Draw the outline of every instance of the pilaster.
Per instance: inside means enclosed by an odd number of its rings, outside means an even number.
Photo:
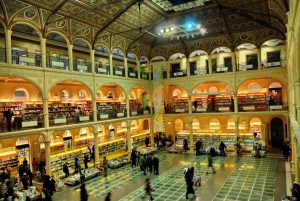
[[[127,123],[127,151],[130,152],[132,151],[132,142],[131,137],[132,133],[131,126],[131,120],[128,120]]]
[[[73,71],[73,45],[68,45],[68,52],[69,66],[69,70],[72,71]]]
[[[125,77],[128,78],[128,58],[124,57],[124,63],[125,73]]]
[[[90,50],[90,56],[91,70],[92,73],[95,73],[95,50]]]
[[[99,154],[98,141],[99,143],[98,136],[98,130],[96,127],[94,130],[94,148],[95,162],[95,166],[98,166],[100,162],[99,159]]]
[[[113,57],[112,53],[109,53],[109,61],[110,71],[110,75],[111,75],[115,74],[113,72]]]
[[[43,68],[46,68],[47,62],[46,47],[46,40],[47,40],[46,38],[42,38],[40,43],[41,47],[42,65]]]
[[[5,30],[6,47],[6,62],[9,64],[13,63],[12,62],[12,49],[11,42],[12,30]]]

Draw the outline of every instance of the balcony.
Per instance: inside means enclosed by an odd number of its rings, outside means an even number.
[[[238,71],[244,71],[257,70],[258,68],[258,64],[256,63],[249,64],[243,63],[239,63],[238,66]]]
[[[0,62],[6,62],[6,49],[4,48],[0,48]]]
[[[85,122],[92,122],[93,120],[93,118],[91,114],[81,114],[78,112],[64,112],[66,111],[58,113],[54,112],[50,112],[49,123],[50,126],[67,125],[72,124],[79,124]]]
[[[126,77],[125,76],[125,69],[121,66],[114,65],[113,70],[114,76]]]
[[[95,71],[98,75],[99,74],[109,75],[110,71],[110,69],[109,65],[107,65],[103,66],[98,63],[95,63]]]
[[[204,75],[208,74],[208,67],[204,66],[193,70],[191,70],[190,74],[191,76],[196,75]]]
[[[265,69],[279,67],[285,67],[286,65],[286,58],[281,58],[280,60],[268,61],[266,60],[262,61],[262,69]]]
[[[150,108],[139,108],[141,109],[134,110],[130,110],[130,116],[136,116],[149,115],[150,113]]]
[[[12,50],[12,64],[16,64],[28,66],[32,66],[41,67],[42,61],[42,55],[38,53],[32,53],[24,51],[16,50]]]
[[[170,76],[171,78],[178,77],[186,77],[187,75],[187,71],[185,69],[181,69],[179,70],[178,70],[174,72],[170,72]]]
[[[141,72],[140,75],[141,79],[148,80],[149,80],[149,75],[151,75],[147,72]]]
[[[76,59],[73,63],[73,70],[79,72],[91,73],[92,72],[91,69],[91,63],[84,61],[76,61]]]
[[[136,68],[130,68],[129,66],[128,73],[128,77],[133,78],[138,78],[138,72]]]
[[[232,66],[217,66],[213,67],[213,73],[221,73],[232,72]]]
[[[68,58],[66,57],[59,57],[47,55],[47,67],[53,69],[65,70],[69,70],[68,63]]]

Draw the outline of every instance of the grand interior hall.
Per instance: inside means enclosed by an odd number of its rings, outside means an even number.
[[[165,201],[186,200],[209,201],[275,201],[300,200],[300,0],[0,0],[0,201],[25,201],[29,200],[64,201],[103,201],[138,201],[146,200]]]

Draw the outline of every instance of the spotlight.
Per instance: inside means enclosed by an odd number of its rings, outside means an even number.
[[[162,29],[159,31],[162,33],[165,31]]]
[[[169,28],[168,29],[167,27],[166,32],[169,32]]]
[[[188,24],[188,28],[192,28],[192,24]]]
[[[174,31],[175,28],[173,27],[171,27],[171,31]]]
[[[198,25],[197,27],[199,30],[200,26],[200,25]]]

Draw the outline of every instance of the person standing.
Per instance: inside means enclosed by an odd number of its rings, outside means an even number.
[[[159,160],[157,156],[155,154],[153,157],[153,164],[154,170],[154,174],[157,175],[159,174]]]
[[[52,197],[53,193],[51,185],[50,176],[46,175],[44,176],[43,191],[45,195],[45,201],[52,201]]]
[[[8,111],[4,111],[4,115],[6,119],[6,122],[8,131],[13,131],[11,130],[12,122],[13,121],[11,121],[14,114],[12,110],[11,112],[11,109],[6,110]]]
[[[33,186],[33,180],[34,176],[32,172],[31,172],[29,168],[26,169],[26,174],[28,175],[29,181],[29,185],[32,186]]]
[[[148,135],[145,139],[145,144],[147,148],[150,142]]]
[[[63,172],[65,173],[65,177],[69,177],[70,174],[69,171],[67,164],[65,163],[63,166]]]
[[[206,170],[206,174],[208,174],[209,169],[212,169],[214,174],[215,173],[217,172],[214,170],[213,163],[213,159],[210,153],[208,156],[208,165]]]
[[[105,198],[105,201],[111,201],[111,194],[112,193],[108,192]]]
[[[135,167],[136,167],[136,162],[137,158],[135,149],[132,149],[131,156],[131,164],[132,168]]]
[[[148,170],[151,174],[152,173],[153,165],[153,163],[151,155],[148,155],[147,158],[147,164]]]
[[[196,151],[196,156],[200,155],[200,151],[201,145],[200,140],[198,140],[195,145]]]
[[[12,198],[13,201],[14,199],[14,192],[13,188],[16,186],[17,182],[17,181],[16,177],[9,172],[8,173],[8,180],[6,184],[7,186],[7,192],[8,196],[11,196]]]
[[[35,173],[37,170],[37,166],[38,164],[35,158],[33,158],[32,163],[33,172]]]
[[[187,150],[185,151],[189,150],[188,146],[188,142],[186,138],[183,140],[183,146],[184,150]]]
[[[89,159],[87,155],[85,153],[84,157],[84,161],[85,169],[88,169],[88,163]]]
[[[107,176],[107,172],[108,164],[106,157],[104,157],[103,160],[104,176],[105,178]]]
[[[283,147],[283,154],[286,162],[287,160],[288,162],[288,160],[290,153],[291,150],[288,144],[289,143],[285,143]]]
[[[153,192],[153,189],[151,188],[150,179],[148,178],[146,178],[145,183],[145,188],[146,196],[147,194],[150,198],[150,200],[154,200],[152,196],[151,192]]]
[[[81,199],[79,200],[84,201],[88,201],[88,195],[85,184],[83,182],[80,187],[81,191],[80,192],[80,197]]]
[[[80,161],[76,156],[75,159],[75,165],[74,163],[75,167],[75,173],[78,173],[80,166]]]
[[[81,168],[79,172],[80,174],[80,179],[82,185],[85,181],[85,169]]]
[[[195,196],[195,192],[193,186],[193,180],[194,172],[194,168],[192,167],[193,168],[188,168],[186,172],[185,173],[185,179],[187,188],[186,193],[186,199],[189,199],[189,195],[192,194],[194,198]]]

